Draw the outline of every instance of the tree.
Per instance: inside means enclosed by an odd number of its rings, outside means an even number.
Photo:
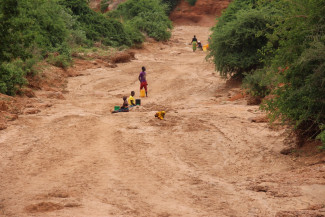
[[[265,33],[270,30],[266,27],[274,22],[271,18],[271,14],[259,9],[254,9],[247,3],[245,4],[241,1],[235,1],[220,18],[218,23],[213,29],[212,37],[210,41],[210,52],[208,56],[213,58],[216,68],[222,76],[226,77],[229,75],[237,75],[242,76],[244,72],[249,72],[263,67],[263,62],[260,61],[263,57],[259,51],[265,46],[268,41]]]
[[[280,17],[274,29],[273,34],[269,36],[270,44],[279,44],[275,48],[274,56],[271,62],[269,69],[278,75],[278,82],[284,84],[280,87],[276,83],[273,93],[277,97],[268,101],[264,108],[272,114],[274,118],[280,117],[292,121],[301,135],[305,137],[314,138],[324,130],[321,126],[325,123],[325,40],[324,36],[325,30],[325,21],[324,17],[325,11],[325,0],[291,0],[289,6],[286,2],[278,3],[280,8],[281,4],[285,4],[283,16]]]

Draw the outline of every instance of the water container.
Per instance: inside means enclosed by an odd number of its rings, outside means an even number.
[[[136,99],[136,105],[141,105],[141,99]]]
[[[209,48],[209,44],[203,46],[203,51],[207,51]]]
[[[120,108],[120,106],[114,106],[114,111],[118,111]]]
[[[145,97],[146,96],[145,91],[146,90],[142,89],[140,91],[140,97]]]

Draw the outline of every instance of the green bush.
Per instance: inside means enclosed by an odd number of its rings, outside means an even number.
[[[165,40],[169,39],[171,35],[170,30],[172,28],[172,24],[167,15],[168,10],[167,5],[163,4],[160,0],[129,0],[119,5],[117,9],[107,14],[110,17],[118,19],[123,19],[123,22],[127,22],[131,23],[139,30],[145,32],[149,36],[157,40]]]
[[[21,14],[19,6],[17,0],[5,0],[0,2],[0,42],[1,40],[0,47],[0,61],[9,61],[13,59],[19,58],[24,59],[29,58],[30,54],[27,49],[32,44],[34,35],[28,34],[22,34],[22,31],[31,26],[32,20],[25,16]]]
[[[163,14],[156,12],[155,13],[149,12],[143,12],[133,19],[132,21],[133,25],[142,31],[147,32],[148,36],[153,38],[159,41],[160,40],[166,41],[167,40],[171,37],[171,32],[166,30],[172,28],[171,24],[168,18]]]
[[[0,66],[0,92],[4,94],[11,95],[15,95],[18,90],[22,87],[22,85],[26,84],[25,73],[23,70],[23,61],[19,59],[11,62],[3,62]]]
[[[292,4],[288,7],[283,7],[285,13],[280,17],[274,29],[274,33],[268,37],[271,43],[279,45],[274,47],[274,56],[271,62],[270,67],[279,78],[278,81],[285,85],[280,88],[276,88],[272,93],[278,97],[268,101],[264,108],[272,114],[275,118],[279,117],[291,120],[295,126],[301,133],[307,137],[314,138],[322,132],[321,127],[325,122],[325,40],[324,36],[325,28],[325,21],[324,17],[325,9],[325,0],[315,1],[294,0]],[[279,67],[283,68],[287,68],[287,70],[279,72]],[[279,3],[280,7],[283,4]]]
[[[138,45],[143,42],[144,36],[141,31],[146,32],[148,36],[152,37],[158,40],[167,40],[171,35],[169,30],[172,26],[166,14],[167,6],[158,0],[151,1],[147,0],[136,1],[132,0],[121,6],[117,13],[126,17],[126,21],[122,24],[118,19],[108,18],[101,14],[95,12],[89,8],[87,0],[4,0],[0,2],[0,42],[0,64],[2,67],[2,71],[7,72],[1,76],[1,92],[13,94],[18,86],[24,84],[17,78],[22,74],[18,66],[16,74],[11,72],[12,68],[10,62],[20,58],[22,62],[20,69],[29,75],[35,75],[36,71],[33,65],[44,58],[48,58],[47,61],[52,64],[64,68],[70,65],[72,61],[70,51],[70,47],[78,47],[75,45],[84,45],[89,46],[96,42],[100,42],[104,45],[124,48],[127,46]],[[109,4],[109,0],[103,0],[101,3],[102,9]],[[6,78],[15,78],[15,81],[11,82]]]
[[[71,32],[68,42],[69,46],[73,47],[74,46],[78,45],[89,46],[92,44],[91,40],[88,40],[85,33],[82,29],[78,27],[77,29],[72,29]]]
[[[113,19],[108,19],[103,15],[94,11],[89,8],[87,0],[59,0],[60,4],[70,9],[73,16],[76,17],[80,27],[85,33],[87,39],[93,42],[100,41],[105,45],[112,46],[131,45],[131,42],[130,42],[122,24],[118,21]]]
[[[275,78],[273,73],[271,72],[266,71],[262,69],[258,69],[252,73],[243,74],[245,75],[243,82],[243,86],[250,95],[260,97],[264,97],[270,93],[272,88],[273,82]]]
[[[132,45],[137,45],[135,46],[142,44],[144,40],[144,36],[141,32],[131,21],[128,21],[124,23],[124,27],[125,31],[128,36],[129,39],[132,43]]]
[[[49,52],[57,52],[63,45],[67,47],[67,43],[74,43],[72,36],[73,35],[76,40],[82,40],[82,33],[77,29],[73,29],[76,27],[75,20],[67,11],[65,8],[60,5],[54,0],[36,0],[32,1],[22,0],[16,1],[15,13],[0,17],[0,25],[4,28],[0,35],[1,41],[5,43],[1,43],[0,61],[10,61],[11,59],[20,58],[23,60],[36,56],[45,55]],[[1,11],[5,10],[5,6],[2,6]]]
[[[33,66],[44,57],[47,53],[56,52],[62,52],[70,58],[68,53],[63,51],[68,44],[75,21],[63,6],[57,4],[57,0],[36,0],[32,1],[24,0],[5,0],[0,2],[0,54],[1,76],[0,75],[1,92],[11,95],[14,95],[19,87],[26,83],[25,75],[35,75],[36,71]]]
[[[255,9],[238,10],[235,15],[228,17],[225,14],[225,18],[213,28],[213,33],[210,42],[210,52],[208,56],[213,58],[216,68],[222,76],[226,77],[229,75],[237,74],[241,75],[245,72],[249,72],[263,67],[263,62],[260,60],[264,57],[259,51],[265,46],[268,41],[266,35],[262,33],[267,31],[267,25],[272,23],[272,19],[262,11]]]
[[[225,76],[233,74],[244,74],[244,86],[252,95],[259,96],[272,95],[261,107],[269,112],[273,120],[279,118],[294,125],[301,138],[319,138],[325,146],[324,132],[325,114],[325,21],[324,17],[325,11],[325,0],[296,0],[284,1],[276,0],[272,1],[264,0],[234,0],[219,19],[218,23],[213,29],[209,56],[213,57],[216,68]]]
[[[277,97],[274,99],[267,102],[265,109],[271,112],[275,118],[278,117],[285,118],[293,121],[297,129],[304,131],[304,134],[309,135],[314,138],[320,131],[320,125],[325,122],[325,113],[323,112],[325,108],[325,44],[319,42],[312,45],[313,46],[305,50],[298,59],[291,64],[286,72],[279,76],[284,85],[282,88],[276,88],[273,92]]]
[[[57,56],[53,54],[50,54],[47,60],[47,62],[55,66],[65,69],[69,66],[71,65],[71,59],[65,55],[57,55]]]
[[[112,1],[110,0],[101,0],[100,5],[100,10],[103,14],[107,9],[108,7],[110,2]]]
[[[23,9],[28,11],[24,12],[34,23],[34,25],[31,25],[27,31],[27,34],[31,34],[34,35],[35,42],[41,47],[50,50],[54,50],[61,45],[66,42],[68,38],[70,33],[68,25],[73,25],[69,23],[66,23],[70,21],[73,22],[71,16],[66,12],[64,8],[59,5],[54,1],[48,1],[37,0],[33,1],[26,1],[24,5],[22,4]]]
[[[168,14],[177,6],[180,1],[181,0],[162,0],[162,2],[168,6],[168,11],[167,9]]]
[[[0,2],[0,60],[1,70],[5,73],[0,77],[1,87],[1,91],[10,94],[14,94],[18,86],[23,84],[21,69],[28,75],[35,75],[36,71],[33,65],[44,58],[48,57],[47,61],[57,66],[65,68],[71,64],[71,60],[70,48],[76,45],[89,45],[95,41],[101,41],[103,44],[115,46],[131,44],[129,37],[125,33],[123,25],[119,22],[115,20],[110,20],[102,15],[91,10],[88,6],[86,0],[70,0],[66,1],[56,0],[4,0]],[[17,69],[17,73],[12,73],[13,68],[10,62],[16,59],[21,59],[22,62]],[[14,78],[15,80],[11,82],[8,78]]]
[[[26,75],[31,76],[35,76],[37,73],[37,69],[36,71],[35,66],[39,61],[40,60],[36,57],[31,57],[33,58],[26,59],[23,66],[23,69],[26,74]]]

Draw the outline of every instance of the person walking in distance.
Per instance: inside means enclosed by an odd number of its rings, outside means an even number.
[[[146,74],[146,68],[143,66],[138,78],[140,82],[140,92],[143,87],[145,89],[146,97],[148,96],[147,93],[147,87],[148,83],[147,85]]]
[[[195,35],[193,36],[195,37],[193,37],[191,42],[193,50],[193,52],[195,52],[197,47],[197,43],[198,41]]]

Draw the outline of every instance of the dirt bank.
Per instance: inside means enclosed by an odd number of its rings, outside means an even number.
[[[176,7],[172,13],[171,12],[170,19],[177,25],[197,25],[210,27],[214,25],[216,16],[220,16],[223,10],[227,8],[231,0],[197,0],[196,4],[192,7],[186,0],[181,0],[180,4]]]
[[[51,102],[51,106],[42,108],[38,113],[22,115],[4,130],[0,131],[0,216],[17,217],[45,217],[58,216],[62,217],[117,216],[267,216],[323,216],[325,196],[325,160],[322,154],[309,155],[303,152],[292,155],[283,155],[279,152],[287,146],[285,130],[272,128],[265,122],[252,120],[263,115],[256,106],[247,106],[244,99],[233,100],[240,91],[238,87],[228,87],[214,70],[214,66],[204,60],[205,52],[192,52],[189,43],[194,34],[205,44],[209,34],[209,27],[187,26],[176,26],[172,38],[168,43],[146,43],[144,49],[136,51],[135,61],[119,64],[115,69],[96,62],[75,68],[76,77],[70,77],[62,99],[45,97],[47,92],[37,90],[35,99],[44,104]],[[142,98],[142,105],[128,113],[110,114],[113,107],[121,104],[121,97],[134,89],[139,97],[137,76],[143,64],[148,68],[149,98]],[[161,121],[153,116],[158,109],[167,111],[165,120]]]

